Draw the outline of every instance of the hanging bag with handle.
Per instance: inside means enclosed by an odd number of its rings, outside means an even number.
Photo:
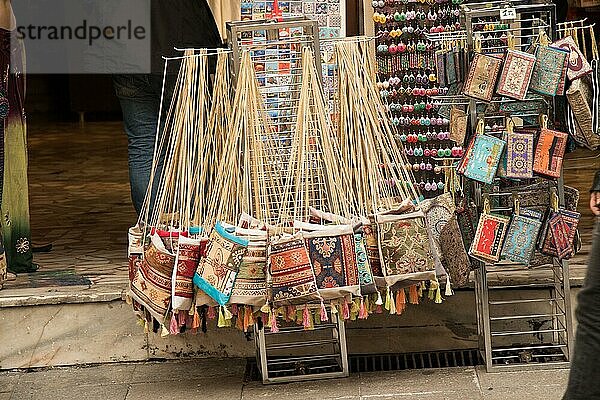
[[[590,27],[590,32],[592,47],[592,56],[591,65],[592,71],[590,77],[591,77],[592,95],[591,94],[592,101],[591,105],[592,123],[592,130],[596,135],[600,135],[600,57],[593,27]]]
[[[502,58],[484,54],[481,51],[481,37],[475,37],[475,54],[470,66],[463,89],[463,94],[470,97],[488,102],[492,99],[502,63]]]

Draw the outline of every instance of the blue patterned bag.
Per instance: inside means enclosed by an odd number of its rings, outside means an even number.
[[[478,134],[475,139],[472,150],[466,164],[464,174],[467,178],[489,184],[493,182],[505,145],[505,141],[489,135]]]

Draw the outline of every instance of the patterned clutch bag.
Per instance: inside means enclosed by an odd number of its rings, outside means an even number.
[[[466,163],[464,174],[467,178],[490,184],[494,179],[505,144],[506,143],[502,140],[492,136],[480,134],[476,136],[472,151]]]
[[[506,236],[506,240],[502,248],[501,256],[506,259],[511,261],[528,265],[535,250],[536,240],[542,225],[542,213],[534,210],[523,210],[519,215],[514,215],[511,222]]]
[[[565,50],[569,52],[568,59],[567,77],[572,81],[590,73],[592,70],[591,66],[571,36],[567,36],[553,43],[552,46],[558,48]]]
[[[468,284],[469,274],[471,270],[471,263],[466,250],[457,218],[457,216],[452,216],[450,220],[443,226],[440,236],[440,248],[443,255],[443,264],[451,279],[454,288],[466,286]]]
[[[451,140],[460,145],[464,144],[467,129],[468,121],[468,116],[466,112],[461,109],[457,107],[452,107],[450,113],[450,140]]]
[[[463,90],[463,94],[477,99],[490,102],[492,99],[498,78],[498,76],[502,62],[500,58],[495,57],[479,53],[476,53],[470,66],[469,72],[465,81]]]
[[[527,93],[536,59],[535,56],[521,51],[513,50],[507,50],[504,65],[498,83],[497,93],[505,96],[519,100],[524,100]]]
[[[574,245],[574,241],[577,230],[578,223],[581,215],[577,212],[564,210],[560,210],[552,214],[548,221],[549,228],[557,255],[560,260],[570,258],[575,254]]]
[[[506,166],[506,176],[509,178],[533,178],[533,161],[534,135],[531,133],[514,133],[508,132],[507,137]]]
[[[499,261],[502,247],[507,231],[510,218],[499,215],[483,213],[480,218],[475,236],[470,248],[469,253],[471,256],[485,262],[495,262]]]
[[[447,51],[445,54],[445,68],[446,84],[451,85],[457,83],[458,79],[456,69],[456,60],[454,56],[454,51]]]
[[[545,128],[542,128],[539,136],[535,154],[533,169],[536,173],[547,176],[557,178],[560,176],[564,154],[566,149],[568,135],[565,133]]]
[[[551,96],[562,95],[564,92],[564,80],[566,77],[566,72],[569,52],[562,49],[548,46],[538,46],[536,53],[536,61],[533,70],[529,88],[533,91],[542,94]]]
[[[447,51],[445,50],[437,50],[435,53],[435,59],[437,78],[438,84],[441,86],[447,86],[446,73],[446,68],[445,61],[446,57],[445,55]]]
[[[386,283],[389,287],[401,281],[419,281],[435,279],[435,268],[430,246],[424,215],[421,211],[398,215],[376,215],[381,261]]]

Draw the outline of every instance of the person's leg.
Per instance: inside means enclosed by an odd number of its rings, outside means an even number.
[[[578,303],[576,314],[578,325],[575,340],[575,346],[567,390],[563,399],[567,400],[588,399],[600,399],[600,393],[600,271],[600,219],[597,219],[592,239],[592,244],[585,281],[583,287],[578,295]]]
[[[123,115],[124,128],[128,137],[128,159],[132,201],[138,216],[141,212],[150,177],[154,150],[159,104],[160,99],[155,94],[149,76],[145,75],[116,75],[114,79],[115,92],[120,101]]]

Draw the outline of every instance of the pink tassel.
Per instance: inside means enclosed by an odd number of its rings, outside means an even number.
[[[216,318],[216,312],[215,307],[208,307],[208,310],[207,315],[208,319],[212,320]]]
[[[309,321],[310,316],[309,315],[310,313],[306,304],[303,313],[303,317],[302,322],[303,320],[303,326],[305,329],[309,329],[310,327],[310,319]]]
[[[237,304],[233,304],[231,308],[231,311],[232,315],[236,315],[237,317],[238,313],[238,308]]]
[[[360,319],[366,319],[368,318],[368,314],[363,298],[361,298],[360,303],[360,305],[358,317]]]
[[[182,311],[179,311],[177,315],[177,319],[180,327],[186,325],[186,313]]]
[[[348,320],[350,317],[350,311],[348,303],[346,299],[344,299],[342,310],[344,320]]]
[[[290,305],[288,307],[287,305],[286,312],[287,320],[291,322],[295,320],[296,314],[296,309],[294,306]]]
[[[270,313],[270,331],[273,333],[278,333],[279,331],[279,329],[277,325],[277,318],[276,311],[272,310]]]
[[[179,329],[175,315],[173,314],[170,322],[169,331],[170,334],[175,335],[179,334]]]
[[[383,308],[382,305],[377,305],[375,312],[375,313],[380,314],[384,313],[383,312]]]
[[[328,313],[327,312],[326,308],[323,303],[322,301],[321,303],[320,316],[320,320],[321,322],[325,322],[329,321]]]

